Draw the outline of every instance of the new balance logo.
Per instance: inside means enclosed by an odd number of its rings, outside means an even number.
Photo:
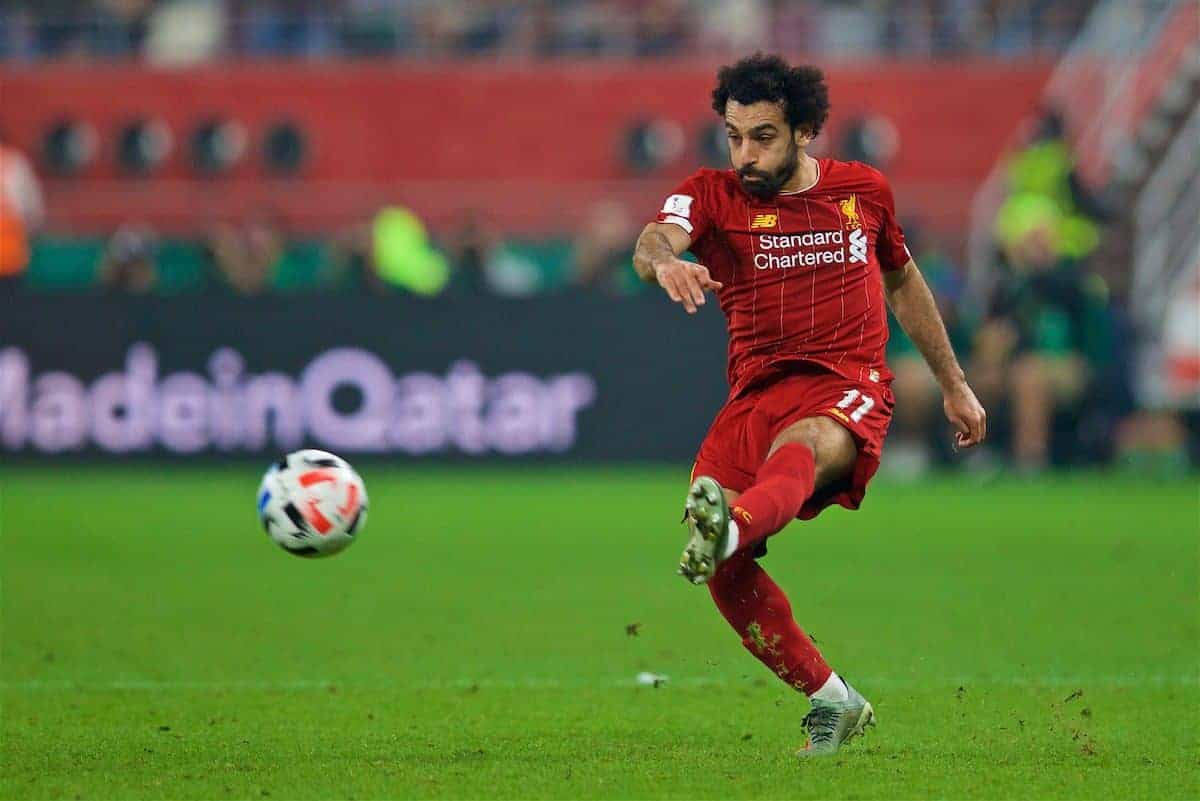
[[[868,240],[861,228],[852,231],[849,237],[849,243],[850,263],[867,263]]]
[[[778,214],[771,214],[761,213],[754,216],[751,222],[751,229],[775,228],[778,224]]]

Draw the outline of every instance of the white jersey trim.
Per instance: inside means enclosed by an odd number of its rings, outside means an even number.
[[[675,215],[669,215],[664,218],[663,223],[669,223],[677,225],[687,232],[689,235],[693,233],[694,228],[692,223],[685,218]]]
[[[809,186],[789,192],[780,192],[779,195],[792,195],[801,194],[810,191],[818,185],[821,179],[821,168],[819,160],[813,159],[816,165],[817,173],[815,179]]]

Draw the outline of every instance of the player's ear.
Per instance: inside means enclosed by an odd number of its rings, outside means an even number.
[[[795,144],[800,147],[805,147],[811,142],[813,138],[807,129],[803,127],[797,127],[793,129],[793,136]]]

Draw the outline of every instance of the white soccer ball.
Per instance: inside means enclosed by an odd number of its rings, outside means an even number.
[[[321,450],[307,449],[289,454],[270,467],[264,476],[258,493],[257,508],[263,526],[270,539],[293,555],[311,558],[331,556],[351,545],[366,524],[368,499],[362,479],[347,462],[333,454]]]

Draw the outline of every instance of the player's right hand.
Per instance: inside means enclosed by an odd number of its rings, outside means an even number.
[[[705,290],[720,290],[723,285],[711,278],[708,269],[702,265],[679,259],[673,259],[656,265],[655,276],[658,283],[666,292],[672,301],[682,304],[689,314],[694,314],[700,306],[705,304]]]

